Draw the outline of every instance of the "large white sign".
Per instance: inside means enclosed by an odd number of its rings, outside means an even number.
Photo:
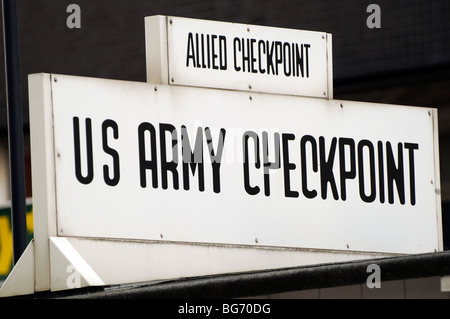
[[[332,64],[331,35],[324,32],[307,31],[212,21],[174,17],[154,16],[146,18],[146,39],[147,77],[149,82],[261,92],[298,95],[327,98],[332,98]]]
[[[46,104],[53,111],[56,182],[57,228],[59,236],[115,238],[291,247],[399,253],[420,253],[441,249],[440,229],[439,178],[436,130],[437,113],[435,109],[220,90],[162,85],[56,75],[51,76],[51,98]]]

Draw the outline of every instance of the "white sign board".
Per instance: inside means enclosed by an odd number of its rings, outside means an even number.
[[[51,99],[46,102],[53,115],[56,182],[57,231],[59,236],[87,237],[288,247],[397,253],[421,253],[442,249],[440,211],[437,135],[437,114],[435,109],[220,90],[53,75],[51,79]]]
[[[147,81],[158,83],[261,92],[328,98],[332,98],[332,64],[331,35],[324,32],[307,31],[202,20],[176,17],[154,16],[145,18],[146,35]]]

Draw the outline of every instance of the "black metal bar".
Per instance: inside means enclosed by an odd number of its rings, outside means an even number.
[[[3,16],[4,45],[5,59],[5,67],[7,111],[8,121],[10,173],[11,193],[11,216],[13,239],[13,252],[14,264],[16,264],[26,247],[27,243],[26,212],[25,166],[24,161],[23,117],[22,108],[22,101],[20,79],[19,56],[18,17],[16,0],[2,0]]]
[[[367,269],[370,264],[376,264],[380,267],[381,283],[389,281],[450,275],[450,251],[439,252],[387,257],[343,262],[329,263],[235,273],[212,275],[200,277],[182,278],[157,282],[144,282],[127,285],[82,288],[65,291],[39,293],[26,296],[22,298],[101,299],[200,299],[222,299],[258,296],[294,291],[313,289],[365,284],[370,274]]]

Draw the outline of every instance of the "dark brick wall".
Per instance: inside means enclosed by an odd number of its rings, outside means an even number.
[[[234,22],[257,24],[331,32],[334,37],[334,61],[336,78],[346,77],[393,70],[420,67],[450,61],[450,2],[443,0],[381,0],[374,2],[381,6],[381,29],[370,29],[366,27],[367,6],[375,1],[346,0],[336,1],[313,0],[293,1],[279,1],[259,0],[237,1],[191,0],[187,1],[171,0],[158,1],[88,0],[39,0],[19,0],[23,62],[24,69],[53,69],[57,72],[66,71],[131,80],[143,80],[144,49],[143,42],[144,33],[143,18],[148,15],[165,14]],[[82,28],[71,30],[66,27],[66,6],[73,2],[79,4],[82,10]]]
[[[225,0],[132,0],[18,0],[19,10],[22,86],[24,98],[24,114],[27,122],[27,74],[38,72],[49,72],[138,81],[145,81],[144,17],[157,14],[170,15],[301,29],[325,31],[333,34],[334,80],[366,76],[377,73],[428,67],[450,62],[450,2],[446,0],[342,0],[338,1],[312,0],[249,0],[245,1]],[[81,29],[68,29],[66,25],[66,8],[71,2],[81,6]],[[366,9],[369,3],[377,3],[381,8],[381,29],[369,29],[366,25],[367,14]],[[6,115],[4,81],[4,65],[0,63],[0,104],[0,128],[6,125]],[[3,62],[3,51],[0,56]]]
[[[377,102],[438,107],[439,111],[441,174],[443,199],[450,199],[450,89],[450,0],[343,0],[337,1],[309,0],[131,0],[18,0],[19,10],[21,61],[21,70],[25,127],[28,122],[28,97],[27,74],[41,72],[57,73],[135,81],[145,81],[144,17],[159,14],[310,30],[325,31],[333,34],[333,58],[335,83],[341,81],[348,83],[343,90],[335,90],[335,97],[339,98]],[[6,138],[6,111],[4,65],[0,62],[0,138]],[[81,7],[81,29],[69,29],[66,25],[66,7],[74,2]],[[369,29],[366,25],[367,16],[366,7],[372,3],[378,4],[381,9],[381,29]],[[372,86],[361,89],[359,83],[370,77]],[[396,74],[406,70],[403,76],[396,78]],[[0,60],[3,61],[3,50],[0,50]],[[386,78],[397,80],[386,83]],[[0,39],[3,43],[2,31]]]

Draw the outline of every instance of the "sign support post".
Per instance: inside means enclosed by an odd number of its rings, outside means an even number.
[[[26,215],[25,167],[24,160],[23,122],[20,79],[19,58],[18,24],[17,21],[17,2],[14,0],[2,0],[3,14],[4,45],[5,59],[5,66],[7,93],[7,108],[9,141],[10,175],[12,206],[11,221],[12,219],[13,248],[14,264],[16,264],[27,246]]]

